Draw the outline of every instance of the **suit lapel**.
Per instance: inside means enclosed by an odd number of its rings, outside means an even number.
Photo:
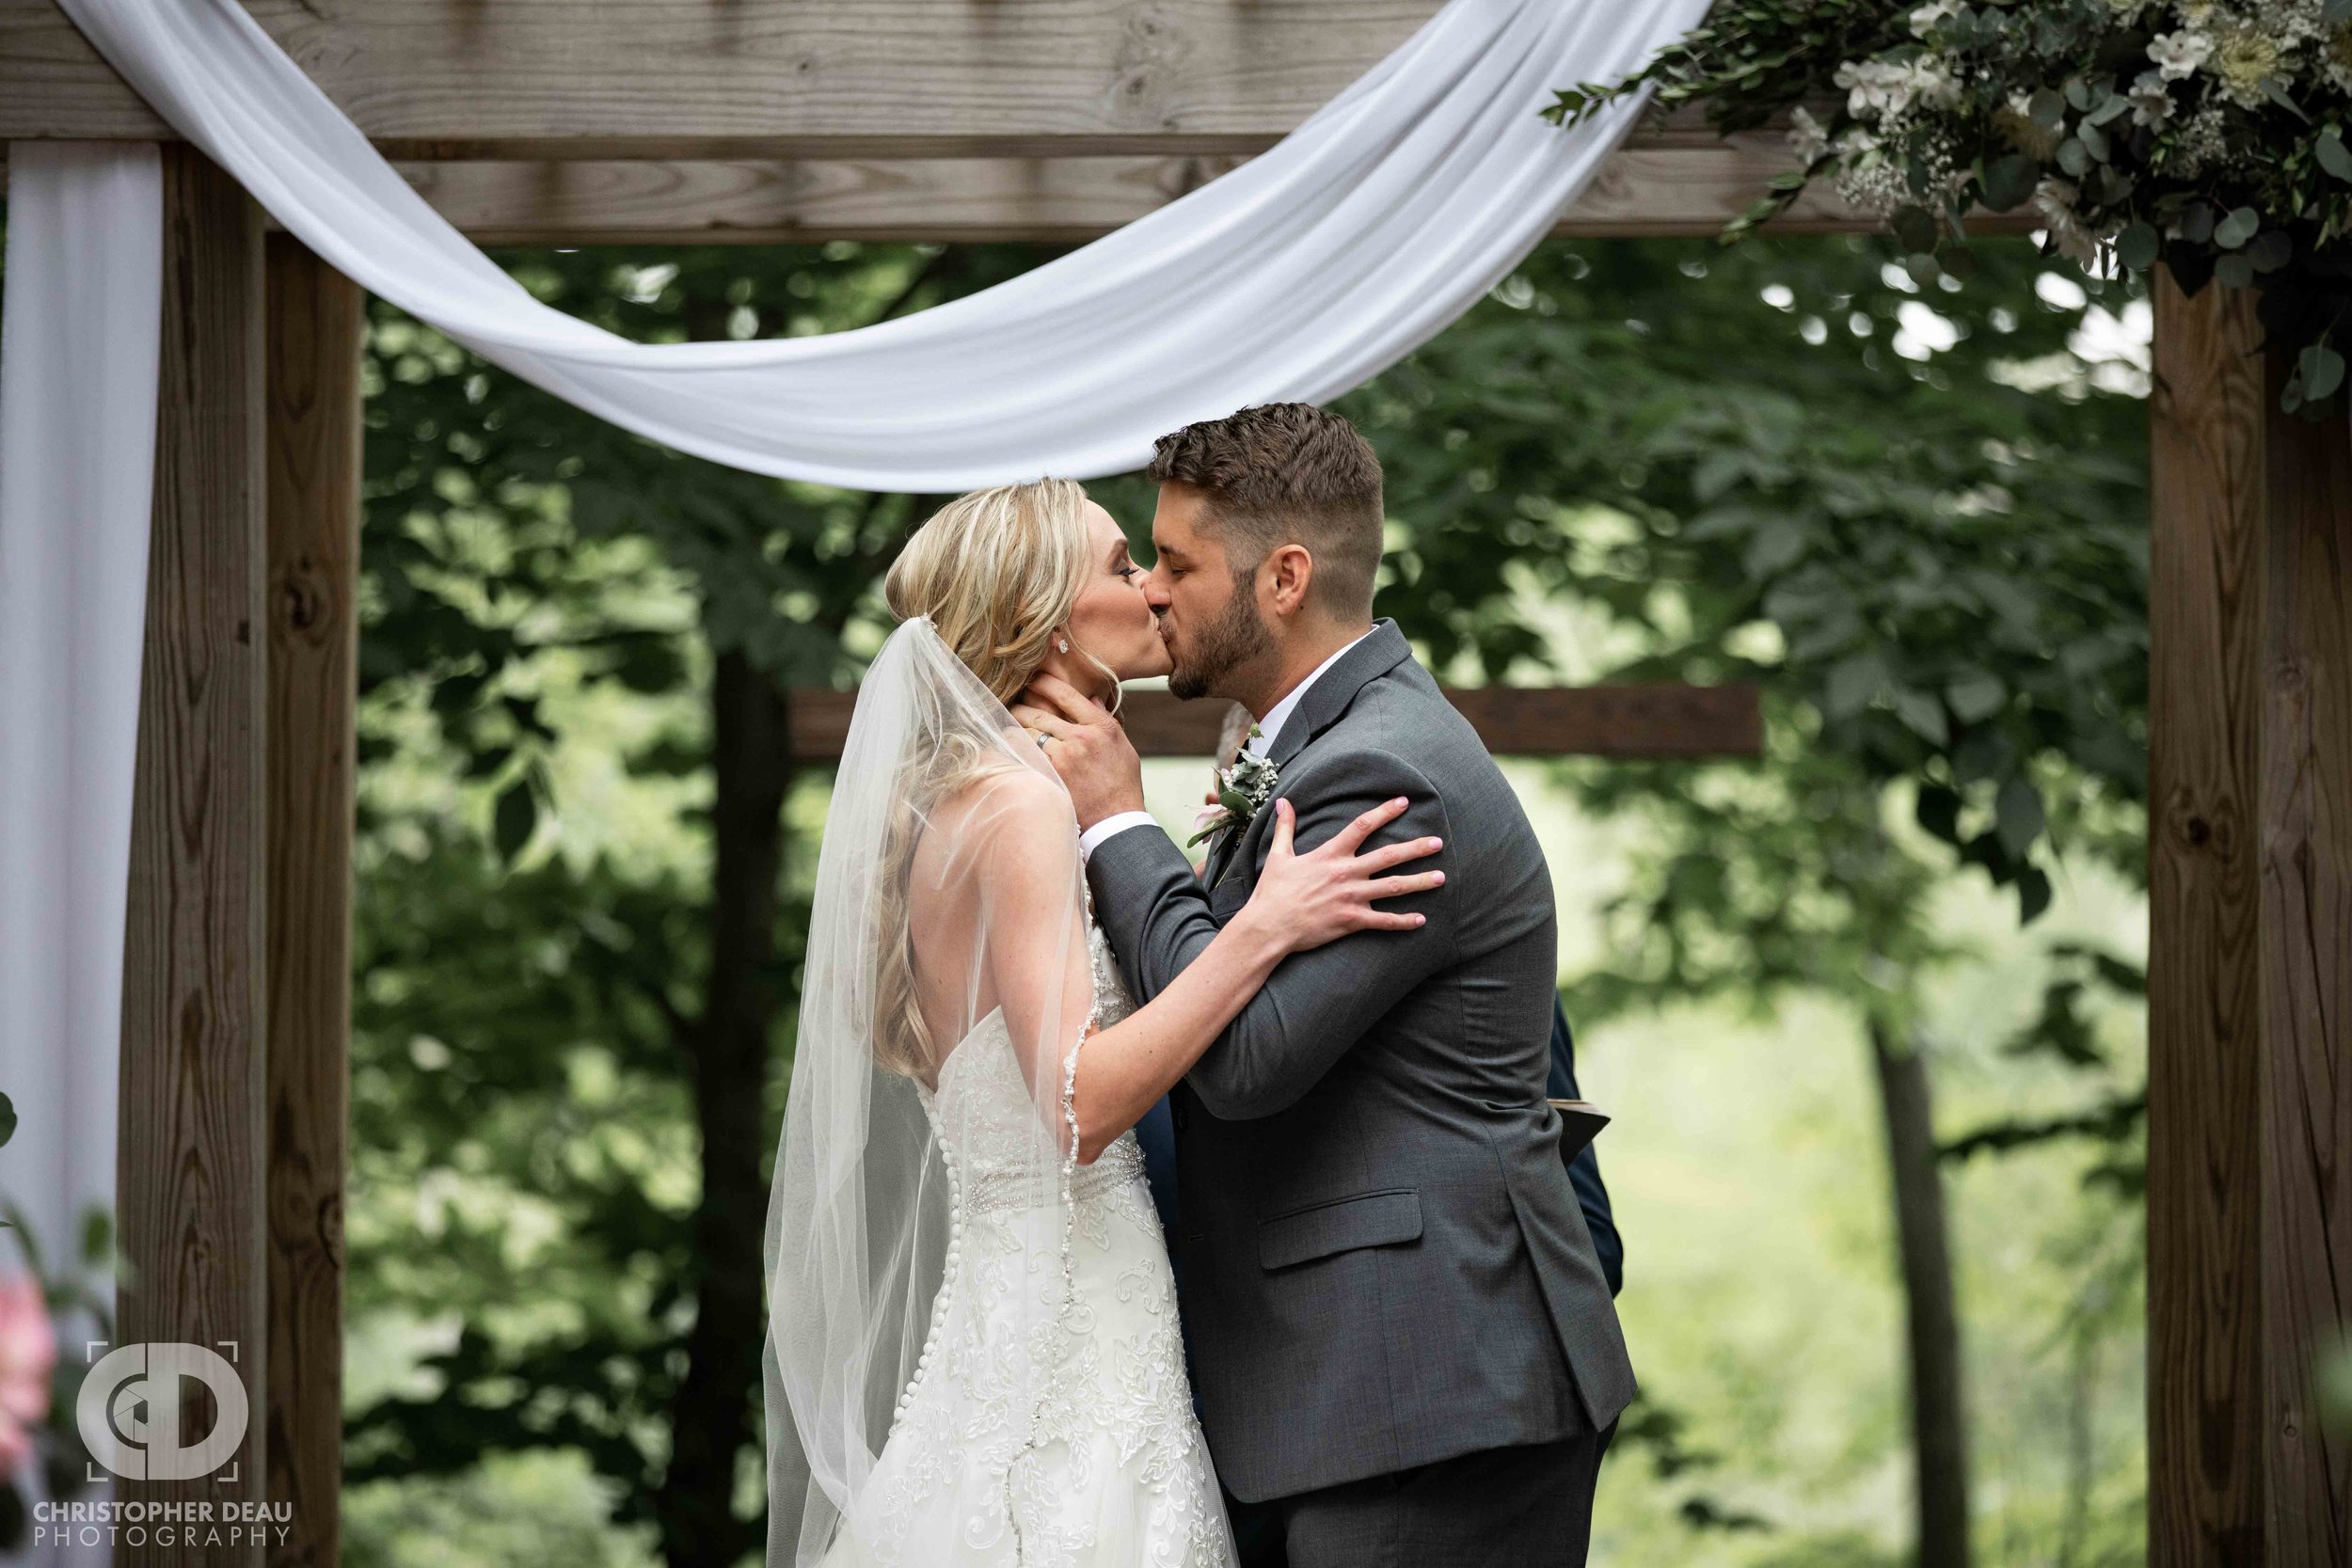
[[[1205,887],[1213,891],[1219,883],[1246,830],[1236,830],[1220,835],[1213,840],[1206,868]]]
[[[1391,619],[1381,619],[1368,634],[1311,685],[1276,736],[1270,758],[1278,769],[1285,766],[1312,738],[1342,717],[1364,686],[1410,658],[1409,645]]]
[[[1410,646],[1391,620],[1382,619],[1374,629],[1318,678],[1308,689],[1277,736],[1269,759],[1278,770],[1287,765],[1308,742],[1341,718],[1364,686],[1410,658]],[[1253,823],[1212,841],[1204,885],[1214,892],[1227,873],[1242,843],[1257,824]]]

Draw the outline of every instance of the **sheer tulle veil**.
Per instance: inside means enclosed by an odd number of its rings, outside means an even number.
[[[765,1242],[770,1323],[765,1356],[771,1568],[862,1562],[861,1524],[888,1500],[866,1496],[877,1457],[926,1362],[925,1338],[961,1237],[950,1217],[952,1183],[982,1179],[993,1186],[988,1223],[1029,1227],[1019,1255],[1044,1262],[1020,1290],[1009,1342],[986,1352],[1024,1370],[1009,1409],[1016,1457],[1041,1442],[1056,1400],[1054,1339],[1070,1301],[1067,1269],[1071,1179],[1069,1090],[1089,995],[1083,885],[1068,797],[1031,738],[945,643],[926,616],[893,632],[863,680],[823,830],[786,1117],[774,1173]],[[973,1097],[955,1091],[960,1045],[999,1050],[999,1019],[1036,1114],[979,1127],[963,1125]],[[958,1170],[957,1153],[980,1146],[989,1153],[979,1176]],[[1005,1484],[1009,1527],[1018,1528],[1015,1476]]]

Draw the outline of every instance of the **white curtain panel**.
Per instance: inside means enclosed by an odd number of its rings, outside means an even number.
[[[0,301],[0,1088],[12,1097],[23,1121],[0,1159],[0,1195],[15,1207],[52,1270],[75,1261],[82,1218],[92,1207],[112,1212],[115,1189],[119,1003],[157,401],[162,240],[160,163],[153,145],[20,142],[10,146],[5,301]],[[55,1564],[104,1562],[103,1545],[34,1549],[25,1560]],[[92,1325],[74,1321],[61,1337],[77,1342]]]
[[[1510,271],[1589,181],[1634,117],[1632,102],[1565,132],[1537,118],[1557,87],[1623,75],[1703,18],[1708,0],[1453,0],[1402,47],[1263,156],[1136,223],[1016,280],[917,315],[835,336],[741,342],[636,345],[538,303],[430,209],[235,0],[59,0],[64,9],[145,100],[236,178],[291,231],[345,275],[509,370],[632,431],[739,468],[862,488],[945,492],[1047,473],[1085,478],[1139,467],[1159,434],[1260,401],[1328,399],[1363,382],[1440,330]]]
[[[71,1257],[80,1212],[112,1205],[116,1151],[116,1074],[126,892],[155,438],[162,254],[160,163],[153,145],[19,142],[10,146],[5,303],[0,303],[0,1083],[24,1118],[0,1162],[0,1193],[19,1207],[48,1258]]]

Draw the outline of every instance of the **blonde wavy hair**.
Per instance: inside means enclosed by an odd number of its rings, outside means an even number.
[[[886,576],[882,589],[889,610],[901,621],[929,616],[938,636],[997,701],[1009,705],[1028,684],[1054,647],[1095,563],[1084,512],[1087,493],[1075,481],[1049,478],[971,492],[946,504],[917,529]],[[936,808],[984,778],[1022,769],[995,743],[946,726],[932,742],[914,749],[918,773],[905,781],[886,833],[874,912],[879,952],[873,1051],[880,1066],[923,1079],[936,1067],[938,1049],[917,1002],[908,893],[913,862],[928,819]],[[1070,649],[1116,684],[1116,672],[1073,640]]]
[[[928,614],[945,642],[1001,703],[1011,704],[1046,658],[1056,629],[1066,625],[1091,566],[1084,486],[1072,480],[1050,478],[972,492],[948,503],[917,529],[884,578],[887,608],[901,621]],[[1073,647],[1116,683],[1115,673],[1073,642]]]

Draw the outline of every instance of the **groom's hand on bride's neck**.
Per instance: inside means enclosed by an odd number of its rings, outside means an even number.
[[[1081,832],[1120,812],[1145,810],[1139,756],[1114,715],[1058,677],[1041,673],[1033,680],[1010,713],[1025,729],[1045,737],[1042,752],[1070,792]]]

